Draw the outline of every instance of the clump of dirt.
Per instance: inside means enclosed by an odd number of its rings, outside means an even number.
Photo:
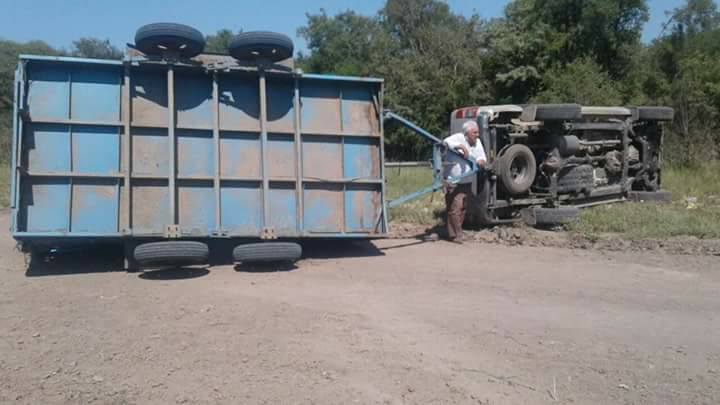
[[[474,230],[465,230],[464,235],[466,241],[475,241],[480,243],[499,244],[512,246],[551,247],[568,247],[574,249],[591,249],[611,251],[660,251],[671,254],[694,255],[720,255],[720,240],[704,240],[692,237],[674,238],[663,240],[649,239],[631,240],[616,234],[609,234],[593,237],[565,231],[561,228],[549,230],[539,229],[519,224],[511,226],[498,226]],[[415,238],[430,241],[441,240],[445,234],[444,228],[440,226],[429,227],[421,225],[404,223],[394,223],[391,227],[390,238],[397,239]]]

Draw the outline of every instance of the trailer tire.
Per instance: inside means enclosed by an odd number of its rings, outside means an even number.
[[[300,245],[296,243],[284,242],[269,242],[265,243],[256,243],[239,245],[233,249],[233,261],[247,263],[270,262],[294,262],[301,258],[302,254],[302,249]]]
[[[292,57],[294,50],[294,46],[292,40],[286,35],[278,33],[265,31],[253,31],[237,34],[231,41],[228,47],[230,55],[239,60],[250,60],[254,61],[264,59],[273,62],[278,62]]]
[[[674,117],[674,110],[669,107],[636,107],[636,116],[638,120],[643,121],[672,121]]]
[[[632,201],[641,202],[649,202],[668,203],[672,202],[672,193],[668,191],[659,190],[661,191],[632,191],[628,192],[628,199]]]
[[[208,260],[209,252],[208,246],[204,243],[193,241],[163,241],[159,242],[144,243],[135,247],[133,254],[136,262],[142,267],[157,265],[177,265],[175,266],[206,264]]]
[[[171,23],[153,23],[142,26],[138,29],[135,36],[135,46],[141,51],[147,54],[160,54],[166,50],[177,52],[182,56],[188,58],[198,55],[204,50],[206,43],[205,39],[202,33],[196,29],[186,25]]]
[[[527,192],[535,179],[537,169],[536,164],[536,160],[530,148],[522,144],[513,144],[504,150],[497,160],[497,175],[504,190],[513,195],[518,195]]]
[[[533,212],[535,221],[535,225],[561,225],[569,223],[577,219],[579,215],[579,209],[575,207],[564,207],[550,208],[534,207]]]
[[[536,111],[535,114],[535,120],[544,121],[560,120],[565,121],[578,120],[582,118],[582,107],[578,104],[535,104]]]

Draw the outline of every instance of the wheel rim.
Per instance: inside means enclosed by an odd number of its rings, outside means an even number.
[[[522,159],[516,159],[518,158],[512,160],[510,167],[510,172],[513,183],[522,183],[527,176],[528,169],[527,162]]]

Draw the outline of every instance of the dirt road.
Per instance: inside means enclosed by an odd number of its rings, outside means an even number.
[[[476,243],[458,247],[444,242],[422,243],[412,240],[388,240],[370,244],[309,246],[310,257],[287,271],[261,272],[229,266],[141,274],[116,271],[119,258],[103,252],[79,255],[27,271],[8,234],[0,235],[0,403],[202,404],[209,403],[252,404],[438,403],[519,404],[569,403],[670,404],[718,404],[720,395],[720,256],[672,256],[655,253],[623,254],[553,248],[508,247]],[[0,215],[0,226],[7,230],[7,213]]]

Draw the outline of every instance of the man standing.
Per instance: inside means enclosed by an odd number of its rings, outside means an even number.
[[[468,160],[476,162],[479,167],[484,168],[486,164],[486,156],[482,143],[478,140],[479,134],[479,128],[476,122],[468,121],[463,124],[463,132],[454,134],[444,139],[442,143],[462,156],[449,152],[444,163],[444,179],[450,179],[457,178],[470,173],[472,168]],[[463,235],[462,226],[465,216],[467,195],[471,192],[472,181],[474,176],[467,176],[458,181],[457,184],[446,184],[445,196],[447,215],[447,227],[449,240],[455,243],[462,243]]]

